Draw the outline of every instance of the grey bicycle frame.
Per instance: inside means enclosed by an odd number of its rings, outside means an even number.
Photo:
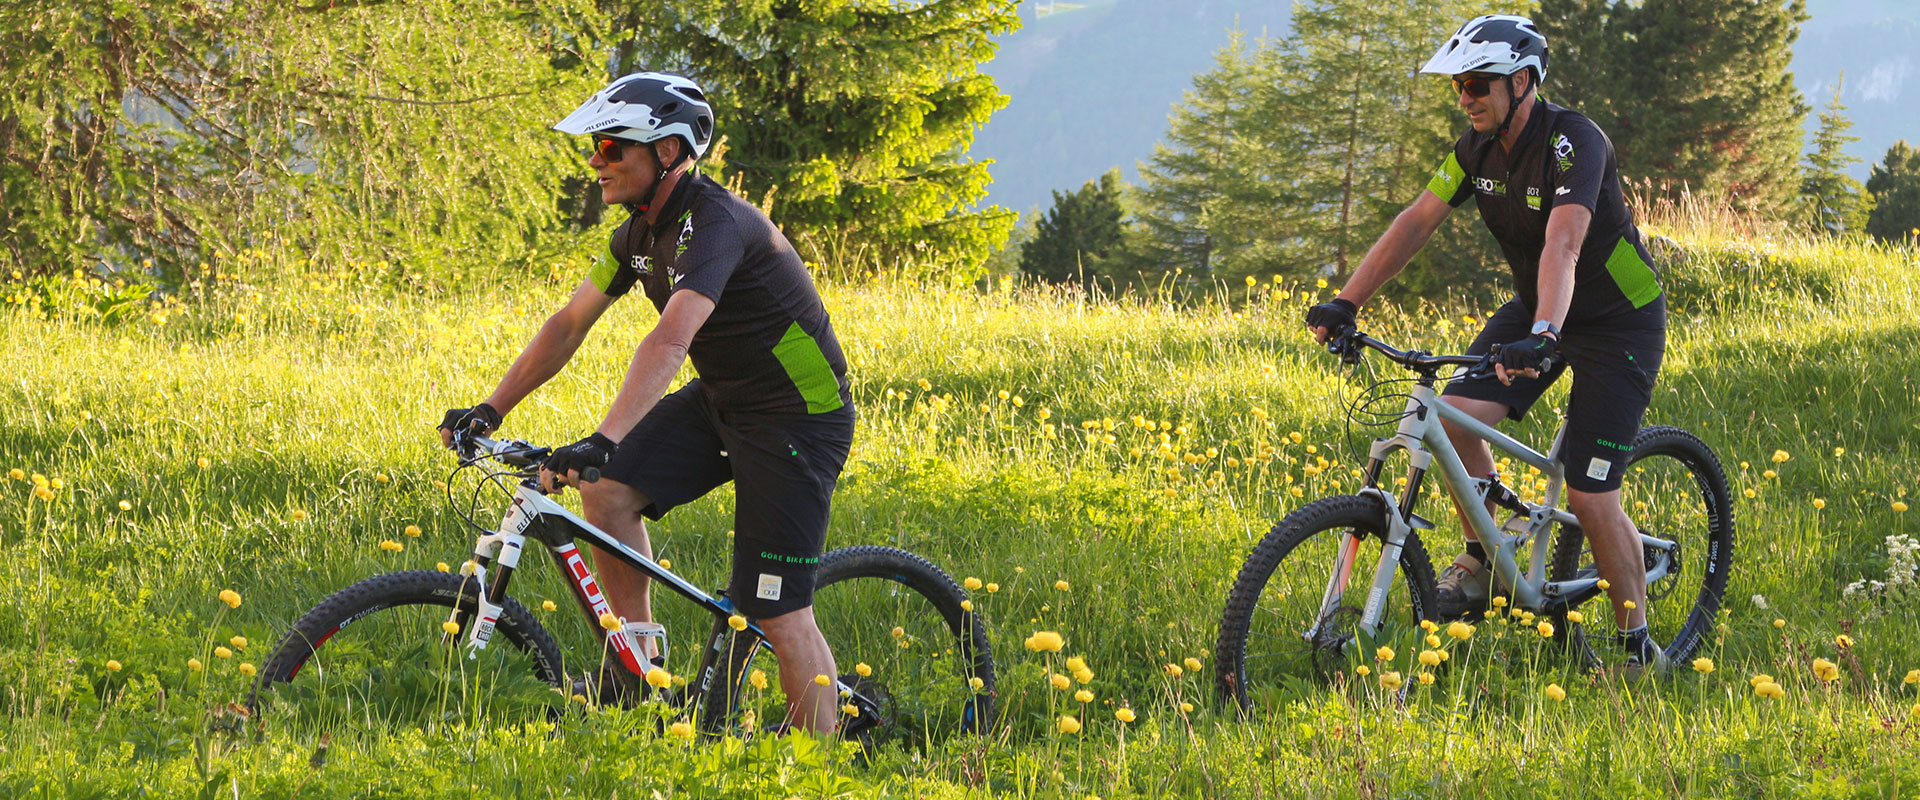
[[[1368,484],[1358,494],[1378,499],[1387,511],[1385,541],[1361,616],[1359,629],[1376,636],[1383,623],[1387,598],[1404,544],[1415,529],[1432,529],[1434,525],[1411,512],[1423,477],[1437,458],[1443,478],[1455,497],[1467,500],[1459,505],[1474,536],[1491,556],[1496,576],[1512,590],[1515,607],[1537,611],[1580,603],[1600,592],[1598,575],[1584,574],[1563,582],[1546,580],[1548,537],[1555,524],[1578,524],[1572,513],[1556,508],[1564,482],[1564,471],[1557,456],[1563,444],[1565,427],[1556,434],[1551,455],[1544,455],[1449,404],[1424,380],[1413,387],[1395,435],[1375,440],[1369,452]],[[1548,476],[1548,484],[1543,504],[1522,503],[1529,511],[1523,520],[1518,514],[1504,525],[1496,524],[1486,505],[1486,489],[1478,491],[1440,421],[1451,422]],[[1325,621],[1339,605],[1347,590],[1358,540],[1344,546],[1331,574],[1318,619]],[[1407,451],[1410,461],[1404,497],[1398,499],[1375,484],[1386,457],[1399,450]],[[1642,546],[1672,553],[1675,542],[1640,534]],[[1528,571],[1523,574],[1515,556],[1520,545],[1534,539]],[[1673,559],[1661,559],[1647,575],[1649,585],[1668,574]]]

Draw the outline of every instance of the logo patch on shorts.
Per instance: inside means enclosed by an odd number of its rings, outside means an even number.
[[[781,599],[783,578],[777,575],[763,573],[759,575],[758,587],[755,596],[760,599],[776,601]]]
[[[1611,466],[1610,462],[1599,457],[1591,458],[1591,460],[1586,472],[1587,477],[1594,480],[1605,480],[1610,472]]]

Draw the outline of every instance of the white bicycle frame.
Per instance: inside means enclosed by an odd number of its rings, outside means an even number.
[[[1599,575],[1585,573],[1570,580],[1550,581],[1546,578],[1548,538],[1556,523],[1578,525],[1574,515],[1557,507],[1565,475],[1558,456],[1565,434],[1565,426],[1555,436],[1552,455],[1544,455],[1445,402],[1427,380],[1415,384],[1395,434],[1372,443],[1365,487],[1357,494],[1377,498],[1386,511],[1385,541],[1362,612],[1359,628],[1371,636],[1380,633],[1387,599],[1404,544],[1415,529],[1433,529],[1433,524],[1411,512],[1425,474],[1437,458],[1443,479],[1456,496],[1470,499],[1462,507],[1472,533],[1490,555],[1495,573],[1504,585],[1512,588],[1514,606],[1538,612],[1577,604],[1599,593]],[[1491,483],[1482,483],[1468,474],[1441,421],[1450,421],[1520,461],[1540,469],[1549,479],[1543,504],[1521,503],[1528,511],[1497,525],[1485,504]],[[1311,638],[1340,605],[1349,587],[1361,539],[1356,534],[1344,542],[1329,579],[1317,623],[1306,635]],[[1407,451],[1410,461],[1405,492],[1399,499],[1376,484],[1386,457],[1399,450]],[[1642,546],[1671,554],[1677,543],[1641,533]],[[1646,575],[1649,584],[1667,576],[1674,559],[1665,557]],[[1534,543],[1528,568],[1523,574],[1515,553],[1530,538]]]

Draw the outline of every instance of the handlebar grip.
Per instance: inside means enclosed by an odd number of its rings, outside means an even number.
[[[588,467],[580,471],[580,477],[583,482],[597,482],[601,476],[601,470],[597,467]]]

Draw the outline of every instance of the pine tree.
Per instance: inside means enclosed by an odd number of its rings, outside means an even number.
[[[1615,144],[1623,174],[1650,180],[1658,193],[1677,194],[1684,190],[1725,201],[1739,209],[1777,216],[1789,212],[1798,183],[1798,158],[1803,134],[1800,125],[1809,111],[1788,72],[1799,24],[1806,19],[1805,0],[1644,0],[1642,4],[1617,3],[1610,11],[1609,31],[1618,30],[1622,42],[1602,70],[1608,74],[1602,84],[1610,89],[1608,134]]]
[[[1123,234],[1123,218],[1120,171],[1115,168],[1073,192],[1053,191],[1053,207],[1037,223],[1033,238],[1025,243],[1020,255],[1019,268],[1023,273],[1054,284],[1086,281],[1101,274],[1106,257],[1120,247]]]
[[[1139,193],[1141,233],[1128,248],[1131,283],[1155,284],[1170,273],[1205,278],[1215,268],[1216,250],[1224,240],[1231,249],[1245,233],[1222,226],[1247,171],[1239,169],[1230,154],[1245,147],[1239,144],[1254,96],[1264,90],[1243,34],[1236,30],[1230,36],[1229,43],[1215,54],[1215,68],[1195,76],[1193,86],[1173,110],[1166,141],[1156,145],[1150,162],[1139,166],[1144,186]]]
[[[1887,152],[1881,164],[1873,166],[1866,188],[1876,201],[1865,227],[1867,233],[1884,241],[1912,241],[1920,238],[1920,151],[1903,139],[1895,143]]]
[[[700,81],[716,102],[717,130],[729,143],[724,166],[748,197],[771,199],[772,217],[809,256],[841,270],[914,263],[949,269],[957,280],[972,281],[992,248],[1005,242],[1015,215],[997,207],[975,209],[990,180],[987,164],[963,158],[975,132],[1007,99],[978,67],[997,50],[992,37],[1020,25],[1013,0],[954,0],[909,4],[870,0],[817,3],[789,0],[737,3],[732,0],[670,0],[630,12],[647,35],[625,46],[615,72],[652,68],[685,72]]]
[[[1612,102],[1618,91],[1614,85],[1617,70],[1627,45],[1618,29],[1627,12],[1616,13],[1616,0],[1540,0],[1539,9],[1533,18],[1549,42],[1549,76],[1541,94],[1560,105],[1579,111],[1605,130],[1611,129],[1614,116]]]
[[[1415,72],[1446,35],[1483,8],[1479,3],[1450,0],[1439,7],[1410,0],[1320,0],[1296,6],[1290,36],[1248,46],[1237,35],[1175,110],[1167,139],[1142,171],[1140,227],[1150,255],[1139,262],[1175,265],[1198,277],[1236,282],[1247,276],[1284,275],[1298,279],[1351,273],[1371,242],[1417,194],[1453,139],[1459,122],[1443,80]],[[1481,248],[1469,243],[1462,248],[1434,247],[1420,258],[1484,276]]]
[[[1847,174],[1847,166],[1861,160],[1844,153],[1845,145],[1858,141],[1858,137],[1845,134],[1853,124],[1843,113],[1846,107],[1841,102],[1842,75],[1826,108],[1819,116],[1821,124],[1814,136],[1814,151],[1807,154],[1801,193],[1806,223],[1816,232],[1829,235],[1863,230],[1873,206],[1873,198],[1858,181]]]

